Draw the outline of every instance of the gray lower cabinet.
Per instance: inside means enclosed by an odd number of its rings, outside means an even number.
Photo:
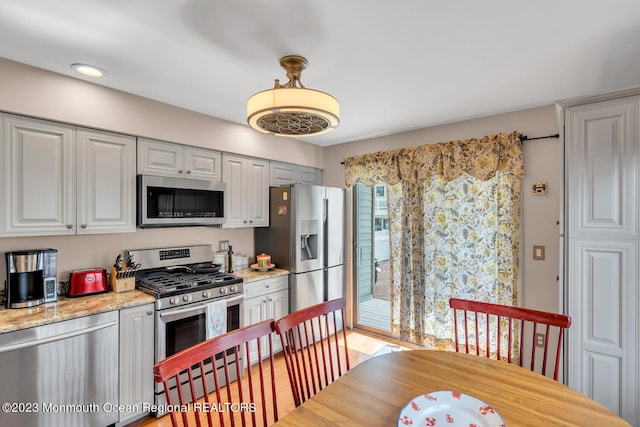
[[[276,277],[245,283],[245,323],[247,326],[253,324],[269,319],[277,319],[288,314],[289,310],[288,287],[288,275]],[[272,336],[274,352],[278,352],[282,350],[281,342],[275,333]],[[253,344],[250,348],[250,360],[255,361],[257,357],[257,347]],[[261,344],[262,349],[267,349],[267,342],[265,337]]]
[[[118,422],[118,413],[110,408],[118,403],[118,311],[113,311],[8,333],[0,334],[0,376],[2,383],[0,390],[0,400],[3,404],[0,419],[0,426],[42,427],[105,426]]]
[[[119,367],[119,422],[130,421],[147,414],[146,408],[154,402],[154,380],[153,376],[154,356],[154,307],[152,303],[120,310],[120,321],[119,350],[120,354]]]

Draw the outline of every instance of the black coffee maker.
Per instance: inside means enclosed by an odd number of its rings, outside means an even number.
[[[7,276],[5,283],[6,308],[24,308],[36,306],[46,302],[57,300],[57,287],[56,283],[57,269],[57,249],[36,249],[30,250],[6,252]]]

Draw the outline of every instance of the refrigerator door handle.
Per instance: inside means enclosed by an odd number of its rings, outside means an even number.
[[[323,210],[322,215],[322,222],[325,223],[326,223],[327,219],[328,208],[328,204],[329,200],[327,199],[323,199],[322,210]]]

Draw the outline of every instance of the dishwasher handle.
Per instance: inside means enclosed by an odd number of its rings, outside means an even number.
[[[84,335],[100,330],[113,326],[117,326],[117,321],[112,321],[110,322],[71,332],[61,334],[45,338],[38,339],[34,341],[30,341],[17,344],[0,347],[0,353],[2,353],[36,346],[56,341],[60,341],[65,339],[72,338],[77,336]]]

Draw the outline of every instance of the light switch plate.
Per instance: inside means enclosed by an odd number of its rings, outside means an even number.
[[[222,240],[224,241],[219,241],[219,250],[222,251],[228,251],[229,243],[229,241],[227,240]]]
[[[533,246],[533,259],[536,260],[544,260],[545,258],[545,247],[543,246]]]

